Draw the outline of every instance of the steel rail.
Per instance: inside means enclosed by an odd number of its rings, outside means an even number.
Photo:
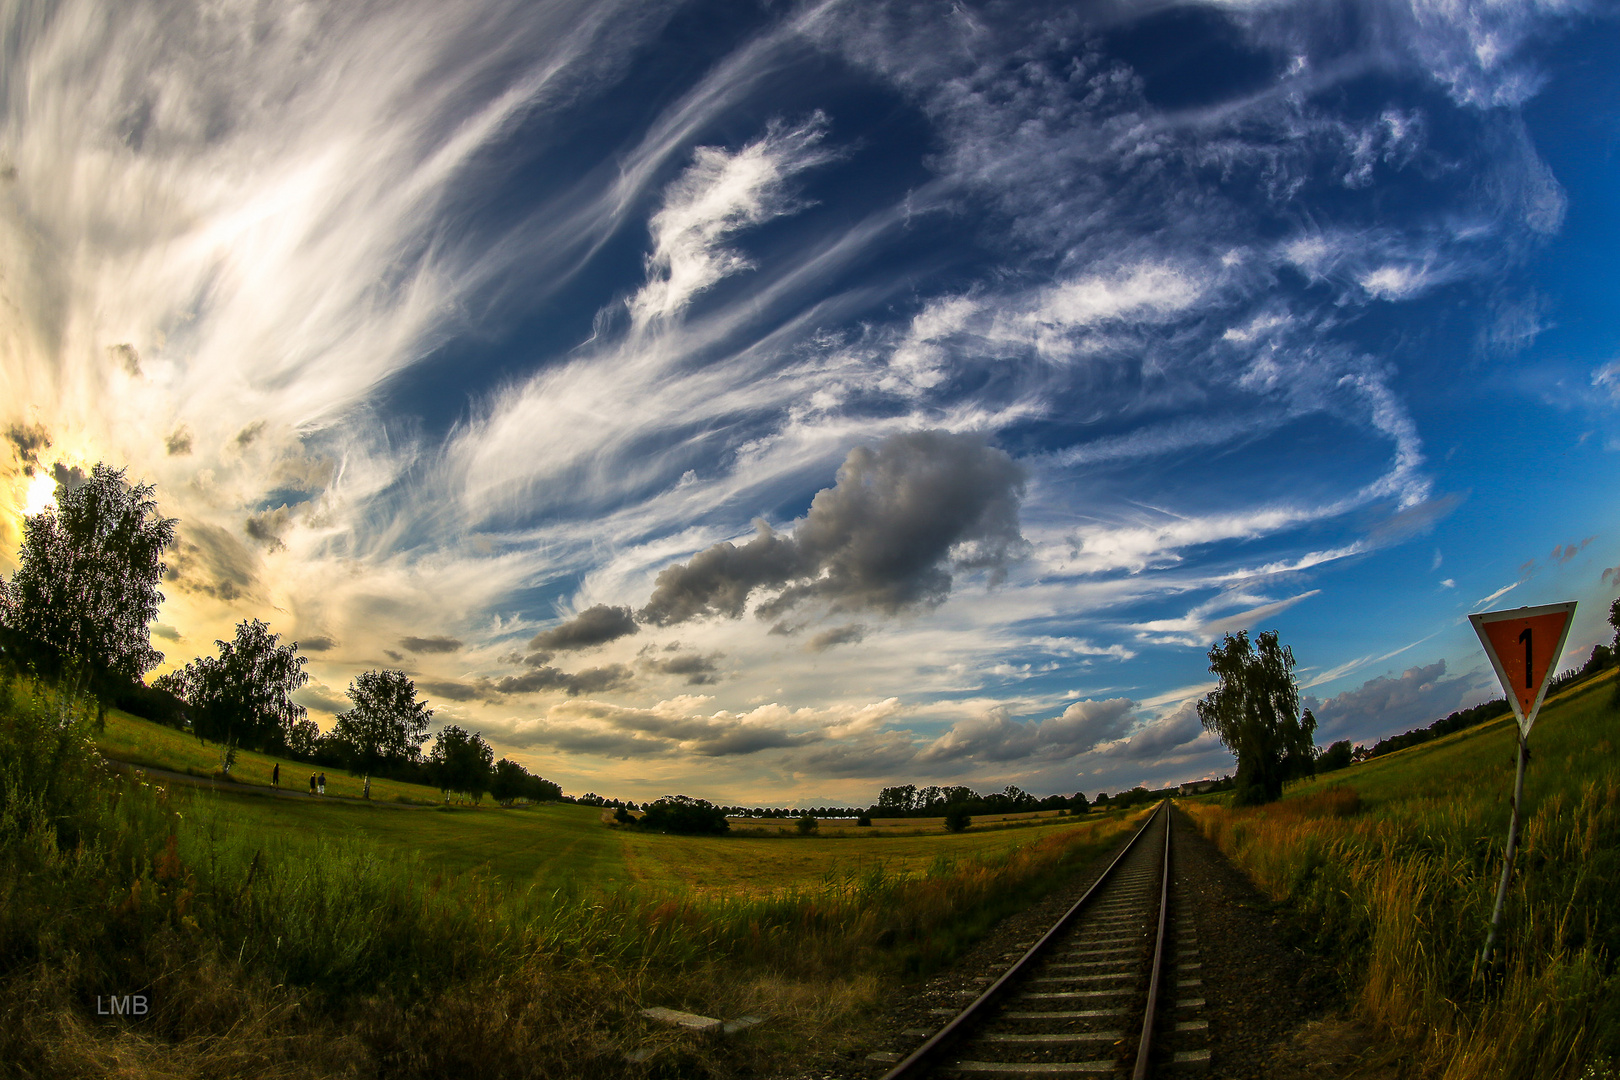
[[[1171,862],[1172,814],[1166,806],[1166,832],[1161,887],[1160,909],[1157,934],[1151,969],[1144,1020],[1131,1080],[1147,1080],[1152,1038],[1155,1025],[1168,920]]]
[[[1060,936],[1097,891],[1109,880],[1114,870],[1133,849],[1161,813],[1165,812],[1167,803],[1161,804],[1097,879],[1057,922],[985,991],[961,1012],[914,1051],[883,1075],[882,1080],[901,1080],[919,1075],[945,1047],[995,1002],[1003,990],[1018,979],[1037,959],[1054,939]]]

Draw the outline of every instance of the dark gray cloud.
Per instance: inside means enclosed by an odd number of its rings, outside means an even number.
[[[163,623],[151,623],[150,631],[152,636],[171,641],[178,642],[184,638],[176,628]]]
[[[248,516],[244,524],[244,530],[249,537],[257,541],[272,551],[284,549],[286,545],[281,537],[292,522],[292,511],[286,504]]]
[[[680,753],[708,757],[746,756],[765,750],[798,747],[822,741],[825,736],[815,731],[794,731],[769,723],[761,723],[725,713],[710,717],[671,715],[662,711],[621,707],[597,702],[584,702],[553,713],[546,720],[525,724],[511,736],[511,741],[615,757],[664,756]]]
[[[122,343],[108,347],[108,354],[110,359],[132,377],[139,377],[143,374],[138,350],[131,344]]]
[[[426,653],[443,654],[456,652],[463,647],[463,641],[445,636],[433,637],[405,637],[400,640],[400,645],[409,652],[420,654]]]
[[[316,709],[334,714],[346,712],[352,708],[353,704],[349,699],[328,686],[312,680],[290,696],[293,701],[308,708]]]
[[[84,486],[89,478],[83,469],[78,467],[68,467],[59,462],[52,466],[51,473],[58,486],[68,491],[74,491]]]
[[[384,654],[396,663],[403,661],[404,657],[402,653],[389,649],[384,649]]]
[[[919,754],[919,760],[930,763],[956,761],[1003,762],[1027,760],[1042,761],[1064,760],[1090,751],[1125,734],[1134,718],[1135,702],[1126,698],[1078,701],[1068,706],[1061,716],[1041,721],[1018,721],[1010,718],[1004,708],[993,709],[983,716],[960,722]]]
[[[637,632],[638,628],[630,608],[599,604],[582,611],[572,619],[536,635],[529,643],[532,649],[544,651],[565,651],[581,649],[606,643]]]
[[[678,751],[678,744],[662,740],[643,737],[619,730],[548,722],[531,726],[507,736],[503,741],[520,746],[544,746],[563,752],[585,754],[624,760],[668,756]]]
[[[189,428],[184,425],[180,425],[173,430],[166,439],[165,444],[167,453],[171,456],[180,456],[189,455],[193,449],[193,436]]]
[[[32,476],[34,468],[40,464],[38,454],[52,445],[52,441],[47,429],[42,425],[37,423],[32,425],[13,424],[6,429],[5,437],[12,445],[18,459],[23,463],[25,474]]]
[[[828,600],[836,610],[874,610],[888,613],[940,604],[949,596],[955,570],[988,569],[995,578],[1028,548],[1019,528],[1018,507],[1026,485],[1024,468],[977,436],[920,430],[891,436],[875,448],[857,447],[848,454],[833,487],[817,493],[807,515],[791,535],[779,534],[759,520],[755,538],[740,546],[725,541],[661,572],[640,619],[663,626],[706,615],[739,618],[755,589],[780,590],[758,607],[761,617],[773,619],[800,602]]]
[[[224,529],[194,521],[180,525],[175,545],[166,554],[165,580],[184,592],[205,594],[227,602],[250,595],[257,583],[256,572],[257,558],[252,551]]]
[[[1447,678],[1444,659],[1428,665],[1411,667],[1397,677],[1382,676],[1368,681],[1357,689],[1344,692],[1324,702],[1311,697],[1304,698],[1304,704],[1311,708],[1318,722],[1317,743],[1324,743],[1338,738],[1371,739],[1425,725],[1461,708],[1489,697],[1489,683],[1476,671]]]
[[[486,695],[477,686],[451,681],[427,681],[416,684],[424,695],[429,694],[452,701],[466,701],[478,699]]]
[[[233,441],[240,448],[245,448],[255,442],[264,431],[267,425],[265,420],[259,420],[246,425],[238,432]]]
[[[687,685],[710,685],[719,682],[717,662],[724,657],[719,652],[705,655],[695,653],[679,654],[666,659],[646,658],[640,662],[646,670],[665,675],[684,676]]]
[[[541,666],[520,675],[508,676],[499,679],[481,681],[479,685],[500,695],[532,693],[551,690],[563,690],[570,696],[628,688],[633,681],[633,672],[627,665],[611,664],[570,673],[548,666]]]
[[[808,775],[830,778],[890,778],[902,775],[918,761],[918,747],[908,732],[886,732],[868,738],[827,742],[793,757],[793,768]]]
[[[844,626],[833,628],[813,636],[808,642],[806,647],[811,651],[821,652],[839,645],[858,643],[864,639],[867,628],[862,624],[850,624]]]
[[[1188,700],[1171,713],[1150,722],[1135,731],[1127,738],[1103,748],[1105,756],[1135,761],[1152,762],[1193,742],[1204,732],[1196,710],[1196,701]]]
[[[337,646],[337,642],[329,636],[320,635],[305,639],[300,639],[299,644],[300,649],[307,652],[324,652],[329,651]]]

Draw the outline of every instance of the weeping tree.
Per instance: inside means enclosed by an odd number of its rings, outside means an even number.
[[[0,593],[0,615],[7,651],[20,654],[54,676],[72,673],[83,680],[98,699],[98,720],[105,715],[105,697],[137,681],[164,658],[150,643],[148,626],[165,597],[156,588],[166,569],[161,555],[174,541],[177,521],[159,515],[152,484],[128,485],[124,471],[99,462],[81,485],[58,484],[55,507],[25,518],[17,573]]]
[[[1243,805],[1274,801],[1280,797],[1286,780],[1310,773],[1315,755],[1313,737],[1317,721],[1308,709],[1300,713],[1298,688],[1292,674],[1295,663],[1290,647],[1281,644],[1275,631],[1261,632],[1252,644],[1245,630],[1213,646],[1209,653],[1210,671],[1219,678],[1218,686],[1198,703],[1197,710],[1204,729],[1214,733],[1237,758],[1234,804]]]
[[[200,657],[178,670],[156,680],[154,686],[174,694],[188,704],[195,735],[220,744],[221,770],[228,773],[239,745],[266,752],[298,747],[307,734],[307,710],[291,700],[291,695],[309,680],[303,669],[307,659],[297,654],[297,642],[284,644],[260,619],[239,622],[232,642],[216,641],[218,657]]]

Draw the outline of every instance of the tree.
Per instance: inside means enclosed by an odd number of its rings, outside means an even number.
[[[806,812],[798,818],[797,825],[798,832],[802,835],[808,835],[818,830],[819,823],[817,817],[810,812]]]
[[[415,762],[420,759],[420,747],[428,739],[427,728],[434,711],[416,700],[415,684],[404,672],[396,670],[372,670],[355,676],[346,694],[354,704],[354,708],[338,716],[334,733],[343,746],[351,771],[367,779],[381,768]]]
[[[1349,739],[1333,742],[1316,760],[1316,772],[1324,773],[1349,767],[1353,762],[1354,747]]]
[[[495,764],[489,786],[489,793],[504,806],[511,806],[519,797],[534,802],[555,799],[561,795],[560,788],[554,783],[530,773],[519,763],[504,758]],[[616,816],[616,820],[622,821],[626,819]],[[622,806],[619,813],[626,812]]]
[[[489,793],[501,806],[510,806],[525,795],[525,784],[528,774],[521,764],[502,757],[494,766],[490,783]]]
[[[129,486],[122,471],[98,462],[87,481],[79,487],[57,486],[57,506],[25,519],[18,567],[0,603],[0,613],[13,638],[21,638],[25,648],[58,672],[69,665],[80,668],[99,697],[122,684],[133,683],[164,658],[151,646],[148,627],[165,597],[156,588],[166,569],[160,558],[174,540],[177,521],[159,516],[152,485]]]
[[[194,735],[220,743],[222,771],[228,772],[238,744],[262,751],[277,751],[302,740],[307,711],[291,700],[291,695],[309,680],[303,668],[307,658],[297,655],[297,642],[283,645],[261,620],[239,622],[232,642],[216,641],[219,657],[199,657],[181,669],[155,680],[154,687],[174,694],[188,704]]]
[[[951,805],[945,814],[944,825],[951,832],[956,833],[964,831],[971,826],[971,818],[966,803],[960,801]]]
[[[729,831],[729,824],[723,810],[707,801],[682,795],[667,795],[646,807],[639,823],[641,827],[664,832],[686,834],[720,834]]]
[[[477,803],[489,788],[494,766],[493,749],[482,738],[480,733],[471,733],[452,723],[438,733],[428,760],[430,774],[447,799],[450,792],[457,791]]]
[[[312,762],[321,749],[322,732],[314,721],[305,716],[288,725],[283,740],[285,748],[292,757]]]
[[[1340,769],[1347,769],[1355,759],[1356,749],[1347,738],[1342,738],[1323,751],[1317,760],[1317,772],[1334,772]]]
[[[1608,617],[1608,621],[1614,632],[1614,638],[1609,651],[1613,657],[1620,658],[1620,598],[1616,598],[1611,604]],[[1616,679],[1614,686],[1614,690],[1611,700],[1611,706],[1620,710],[1620,679]]]
[[[1273,801],[1281,796],[1284,782],[1314,759],[1314,718],[1308,710],[1300,716],[1298,688],[1292,676],[1294,659],[1290,648],[1281,644],[1275,631],[1261,632],[1252,644],[1245,630],[1234,636],[1229,634],[1209,651],[1210,671],[1218,677],[1219,685],[1198,703],[1197,710],[1204,729],[1213,732],[1238,759],[1234,805],[1245,805]]]
[[[901,786],[895,786],[881,789],[877,805],[880,811],[887,816],[903,816],[918,805],[917,790],[915,785],[908,784]]]

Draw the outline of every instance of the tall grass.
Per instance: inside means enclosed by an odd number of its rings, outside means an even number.
[[[1361,788],[1313,786],[1270,807],[1238,810],[1211,804],[1187,806],[1201,827],[1271,896],[1292,899],[1325,946],[1337,954],[1357,1009],[1411,1047],[1422,1074],[1454,1080],[1482,1077],[1571,1077],[1601,1074],[1620,1052],[1620,770],[1602,734],[1620,723],[1607,711],[1608,682],[1576,693],[1558,710],[1549,710],[1531,738],[1548,746],[1548,765],[1534,770],[1519,860],[1509,893],[1499,962],[1485,971],[1476,962],[1489,920],[1505,841],[1505,782],[1510,782],[1511,726],[1422,748],[1384,774],[1369,764],[1345,774]],[[1602,746],[1581,760],[1556,752],[1562,745]]]
[[[426,1076],[472,1073],[505,1076],[727,1075],[764,1069],[806,1038],[829,1040],[851,1014],[875,1004],[880,983],[944,964],[1002,914],[1068,877],[1130,826],[1118,819],[1053,834],[997,857],[938,862],[925,872],[895,872],[877,863],[770,893],[704,895],[633,888],[604,892],[574,884],[518,888],[489,875],[440,874],[406,851],[278,831],[266,817],[211,795],[107,775],[92,751],[84,702],[39,685],[16,681],[0,686],[0,1059],[26,1075]],[[728,1017],[764,1011],[775,1018],[757,1039],[695,1044],[644,1024],[637,1010],[653,1003]],[[98,997],[149,994],[153,1012],[142,1020],[98,1017]],[[624,1052],[650,1043],[664,1048],[644,1066],[627,1063]]]

